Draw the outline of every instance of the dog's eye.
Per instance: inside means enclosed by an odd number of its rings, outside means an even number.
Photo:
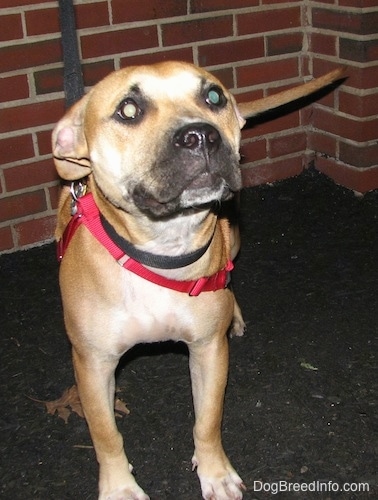
[[[123,101],[122,102],[119,106],[117,111],[117,115],[123,120],[134,120],[142,114],[142,110],[141,109],[136,103],[133,99],[128,98]]]
[[[208,89],[206,96],[206,101],[209,106],[213,108],[222,108],[226,103],[226,98],[221,88],[217,86],[213,86]]]

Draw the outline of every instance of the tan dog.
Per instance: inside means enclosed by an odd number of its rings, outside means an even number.
[[[193,466],[197,467],[204,499],[241,499],[244,485],[226,457],[221,442],[221,422],[228,367],[228,329],[237,336],[243,333],[244,323],[234,297],[227,285],[232,260],[239,249],[238,234],[219,213],[220,204],[241,188],[239,161],[240,130],[245,122],[230,93],[210,74],[192,65],[173,62],[125,69],[111,74],[74,105],[57,125],[53,134],[53,151],[58,172],[63,179],[74,181],[86,178],[85,188],[81,182],[63,190],[59,212],[57,238],[63,242],[60,278],[66,327],[73,349],[73,361],[80,396],[100,466],[99,499],[148,499],[133,477],[114,418],[114,373],[121,356],[136,343],[172,340],[187,342],[190,354],[190,366],[195,414]],[[319,83],[310,82],[299,95],[297,89],[260,101],[241,105],[243,117],[247,117],[306,94],[340,77],[340,72]]]

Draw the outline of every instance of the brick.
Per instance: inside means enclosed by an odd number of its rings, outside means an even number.
[[[52,149],[51,142],[51,137],[53,126],[53,124],[50,129],[46,130],[36,133],[37,139],[38,151],[40,155],[44,155],[51,154]],[[55,121],[54,123],[58,122],[58,120],[63,116],[62,114],[56,116]]]
[[[321,8],[314,8],[312,12],[312,27],[332,30],[345,33],[352,33],[362,35],[375,34],[376,32],[378,21],[378,11],[365,13],[354,13],[346,11]]]
[[[348,6],[358,8],[363,8],[376,7],[377,5],[377,0],[339,0],[338,3],[341,6]],[[331,3],[333,3],[333,0],[330,0]]]
[[[29,87],[27,77],[26,75],[15,75],[17,76],[5,77],[0,77],[0,102],[9,102],[13,100],[24,99],[29,97]]]
[[[55,210],[58,208],[59,200],[61,192],[61,186],[60,182],[55,185],[48,188],[48,192],[52,209]]]
[[[350,64],[348,66],[346,84],[348,86],[357,89],[372,89],[376,90],[378,78],[378,65],[363,67],[363,68]],[[340,64],[317,58],[313,60],[313,76],[317,77],[337,68]]]
[[[267,46],[266,55],[271,56],[282,54],[286,54],[303,51],[303,35],[304,34],[300,33],[273,35],[266,37]]]
[[[60,33],[59,11],[57,7],[53,8],[49,8],[26,11],[25,14],[26,27],[27,35],[31,36],[36,35],[42,35],[50,33]]]
[[[355,144],[345,143],[344,141],[340,141],[340,146],[339,159],[345,163],[352,165],[359,168],[366,168],[374,166],[378,166],[378,143],[367,146]]]
[[[232,16],[226,16],[224,17],[210,18],[176,23],[168,24],[162,26],[162,33],[163,45],[166,46],[178,45],[212,39],[223,38],[233,35],[233,20]]]
[[[249,187],[273,182],[298,175],[304,170],[302,155],[291,158],[282,160],[272,161],[259,165],[246,167],[241,168],[243,187]]]
[[[378,95],[377,93],[365,95],[356,95],[340,89],[339,96],[339,111],[361,118],[366,117],[378,115]]]
[[[10,168],[4,169],[4,177],[6,190],[8,193],[15,190],[21,190],[29,187],[38,186],[58,180],[58,176],[52,159],[48,159],[31,163],[29,164],[21,165]]]
[[[378,39],[372,40],[356,40],[344,38],[340,38],[339,44],[340,46],[340,57],[347,60],[359,62],[363,63],[376,61],[378,58]]]
[[[218,70],[215,70],[211,72],[214,76],[220,80],[225,87],[229,89],[233,87],[234,85],[233,76],[233,72],[232,68],[226,67],[227,68],[222,68]]]
[[[200,13],[207,12],[224,10],[232,8],[233,9],[243,8],[254,7],[259,5],[259,0],[233,0],[231,5],[229,0],[191,0],[191,6],[190,13]]]
[[[50,241],[53,239],[56,223],[56,216],[48,216],[41,218],[35,219],[18,223],[14,227],[17,239],[18,246],[22,247],[33,244]]]
[[[42,212],[46,210],[46,200],[44,191],[41,188],[37,191],[29,192],[3,198],[0,199],[0,222],[11,220]]]
[[[250,59],[259,58],[264,56],[264,41],[262,37],[258,38],[254,38],[206,45],[198,47],[198,58],[200,66],[209,66],[221,64],[227,64],[231,62],[239,61],[245,59]]]
[[[298,77],[298,60],[295,58],[286,58],[281,60],[252,64],[236,68],[237,80],[238,86],[241,87],[256,85],[265,85],[270,82]]]
[[[79,4],[75,6],[76,23],[77,29],[94,28],[110,25],[108,5],[106,1],[101,2],[92,3],[84,4]],[[125,9],[125,2],[124,4],[124,9],[127,13],[130,9],[128,8]],[[127,4],[129,7],[129,0]]]
[[[350,117],[340,116],[336,114],[333,110],[330,111],[314,105],[313,116],[313,126],[318,129],[328,132],[337,136],[352,140],[358,142],[364,142],[376,140],[378,127],[378,118],[373,120],[365,121],[361,121],[355,120]]]
[[[311,131],[308,135],[308,149],[317,153],[320,153],[326,156],[336,157],[337,151],[337,147],[338,139],[321,132],[317,131]]]
[[[255,162],[267,158],[267,141],[264,139],[256,139],[256,140],[245,142],[243,141],[240,149],[241,159],[241,165],[248,163]]]
[[[101,80],[115,69],[114,62],[113,58],[108,60],[102,61],[94,63],[86,64],[82,65],[83,73],[83,77],[85,86],[93,86]]]
[[[275,158],[307,150],[306,149],[307,143],[307,138],[305,132],[296,132],[291,134],[287,134],[283,136],[273,137],[269,139],[269,155],[271,158]]]
[[[272,31],[280,31],[286,29],[301,28],[301,11],[299,7],[294,7],[292,8],[280,8],[280,10],[274,11],[270,10],[256,11],[237,15],[237,26],[238,34],[242,35],[260,33],[266,33]]]
[[[311,75],[315,78],[325,74],[326,73],[330,71],[334,70],[340,66],[340,64],[336,62],[336,63],[331,61],[322,59],[321,56],[320,56],[313,59],[313,75]],[[351,68],[353,67],[347,69],[347,77],[349,78],[351,73],[355,71],[355,67]]]
[[[336,56],[337,52],[336,53],[338,39],[336,36],[317,33],[312,33],[310,36],[310,51],[314,53],[318,53],[324,55]]]
[[[5,72],[22,69],[30,68],[42,65],[59,62],[62,60],[62,53],[61,44],[59,39],[49,40],[18,45],[11,45],[0,48],[0,72]]]
[[[26,134],[18,136],[15,137],[5,138],[0,141],[1,158],[2,164],[5,164],[29,158],[33,157],[34,153],[33,140],[31,134]]]
[[[263,90],[261,89],[254,89],[256,90],[240,93],[235,96],[238,103],[243,103],[253,101],[261,98],[264,97]]]
[[[37,95],[42,95],[55,92],[59,92],[63,91],[63,68],[54,68],[49,70],[36,71],[33,76]]]
[[[333,179],[335,182],[343,186],[358,192],[364,193],[378,188],[378,168],[359,169],[352,167],[334,159],[330,158],[317,157],[314,164],[316,169]]]
[[[5,132],[20,130],[52,123],[56,123],[57,117],[63,116],[64,108],[62,101],[56,100],[58,101],[51,101],[35,103],[25,105],[11,108],[7,108],[0,110],[0,133]]]
[[[121,67],[125,67],[134,65],[145,64],[153,64],[161,61],[178,60],[193,63],[193,51],[191,47],[185,47],[181,48],[162,51],[160,50],[156,50],[149,52],[145,54],[141,54],[137,56],[130,56],[122,57],[120,61]]]
[[[158,47],[157,26],[145,26],[147,27],[104,32],[81,37],[82,56],[84,59],[102,56],[120,54],[131,51]]]
[[[112,0],[113,21],[115,24],[129,22],[167,18],[178,16],[182,16],[187,14],[187,0],[146,0],[142,1],[138,0],[128,0],[126,9],[124,0]]]
[[[0,42],[21,39],[23,36],[22,20],[20,14],[9,14],[5,15],[0,15]]]
[[[10,226],[5,226],[7,227],[0,228],[0,252],[4,252],[2,251],[13,249],[14,245],[11,228]]]
[[[362,68],[350,67],[347,85],[359,89],[372,89],[377,90],[378,74],[378,65]]]

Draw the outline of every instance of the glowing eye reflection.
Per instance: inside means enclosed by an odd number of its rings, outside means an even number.
[[[220,102],[221,98],[220,93],[216,90],[213,89],[208,92],[208,100],[211,104],[216,105],[218,105]]]
[[[132,120],[138,117],[142,112],[138,105],[131,99],[127,99],[121,104],[117,113],[120,118],[124,120]]]

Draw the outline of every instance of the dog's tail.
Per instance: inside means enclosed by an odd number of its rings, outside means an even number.
[[[306,96],[319,90],[333,83],[346,77],[347,67],[340,67],[324,75],[309,82],[294,88],[282,91],[276,94],[250,102],[240,103],[238,105],[239,112],[243,118],[248,118],[278,107]]]

